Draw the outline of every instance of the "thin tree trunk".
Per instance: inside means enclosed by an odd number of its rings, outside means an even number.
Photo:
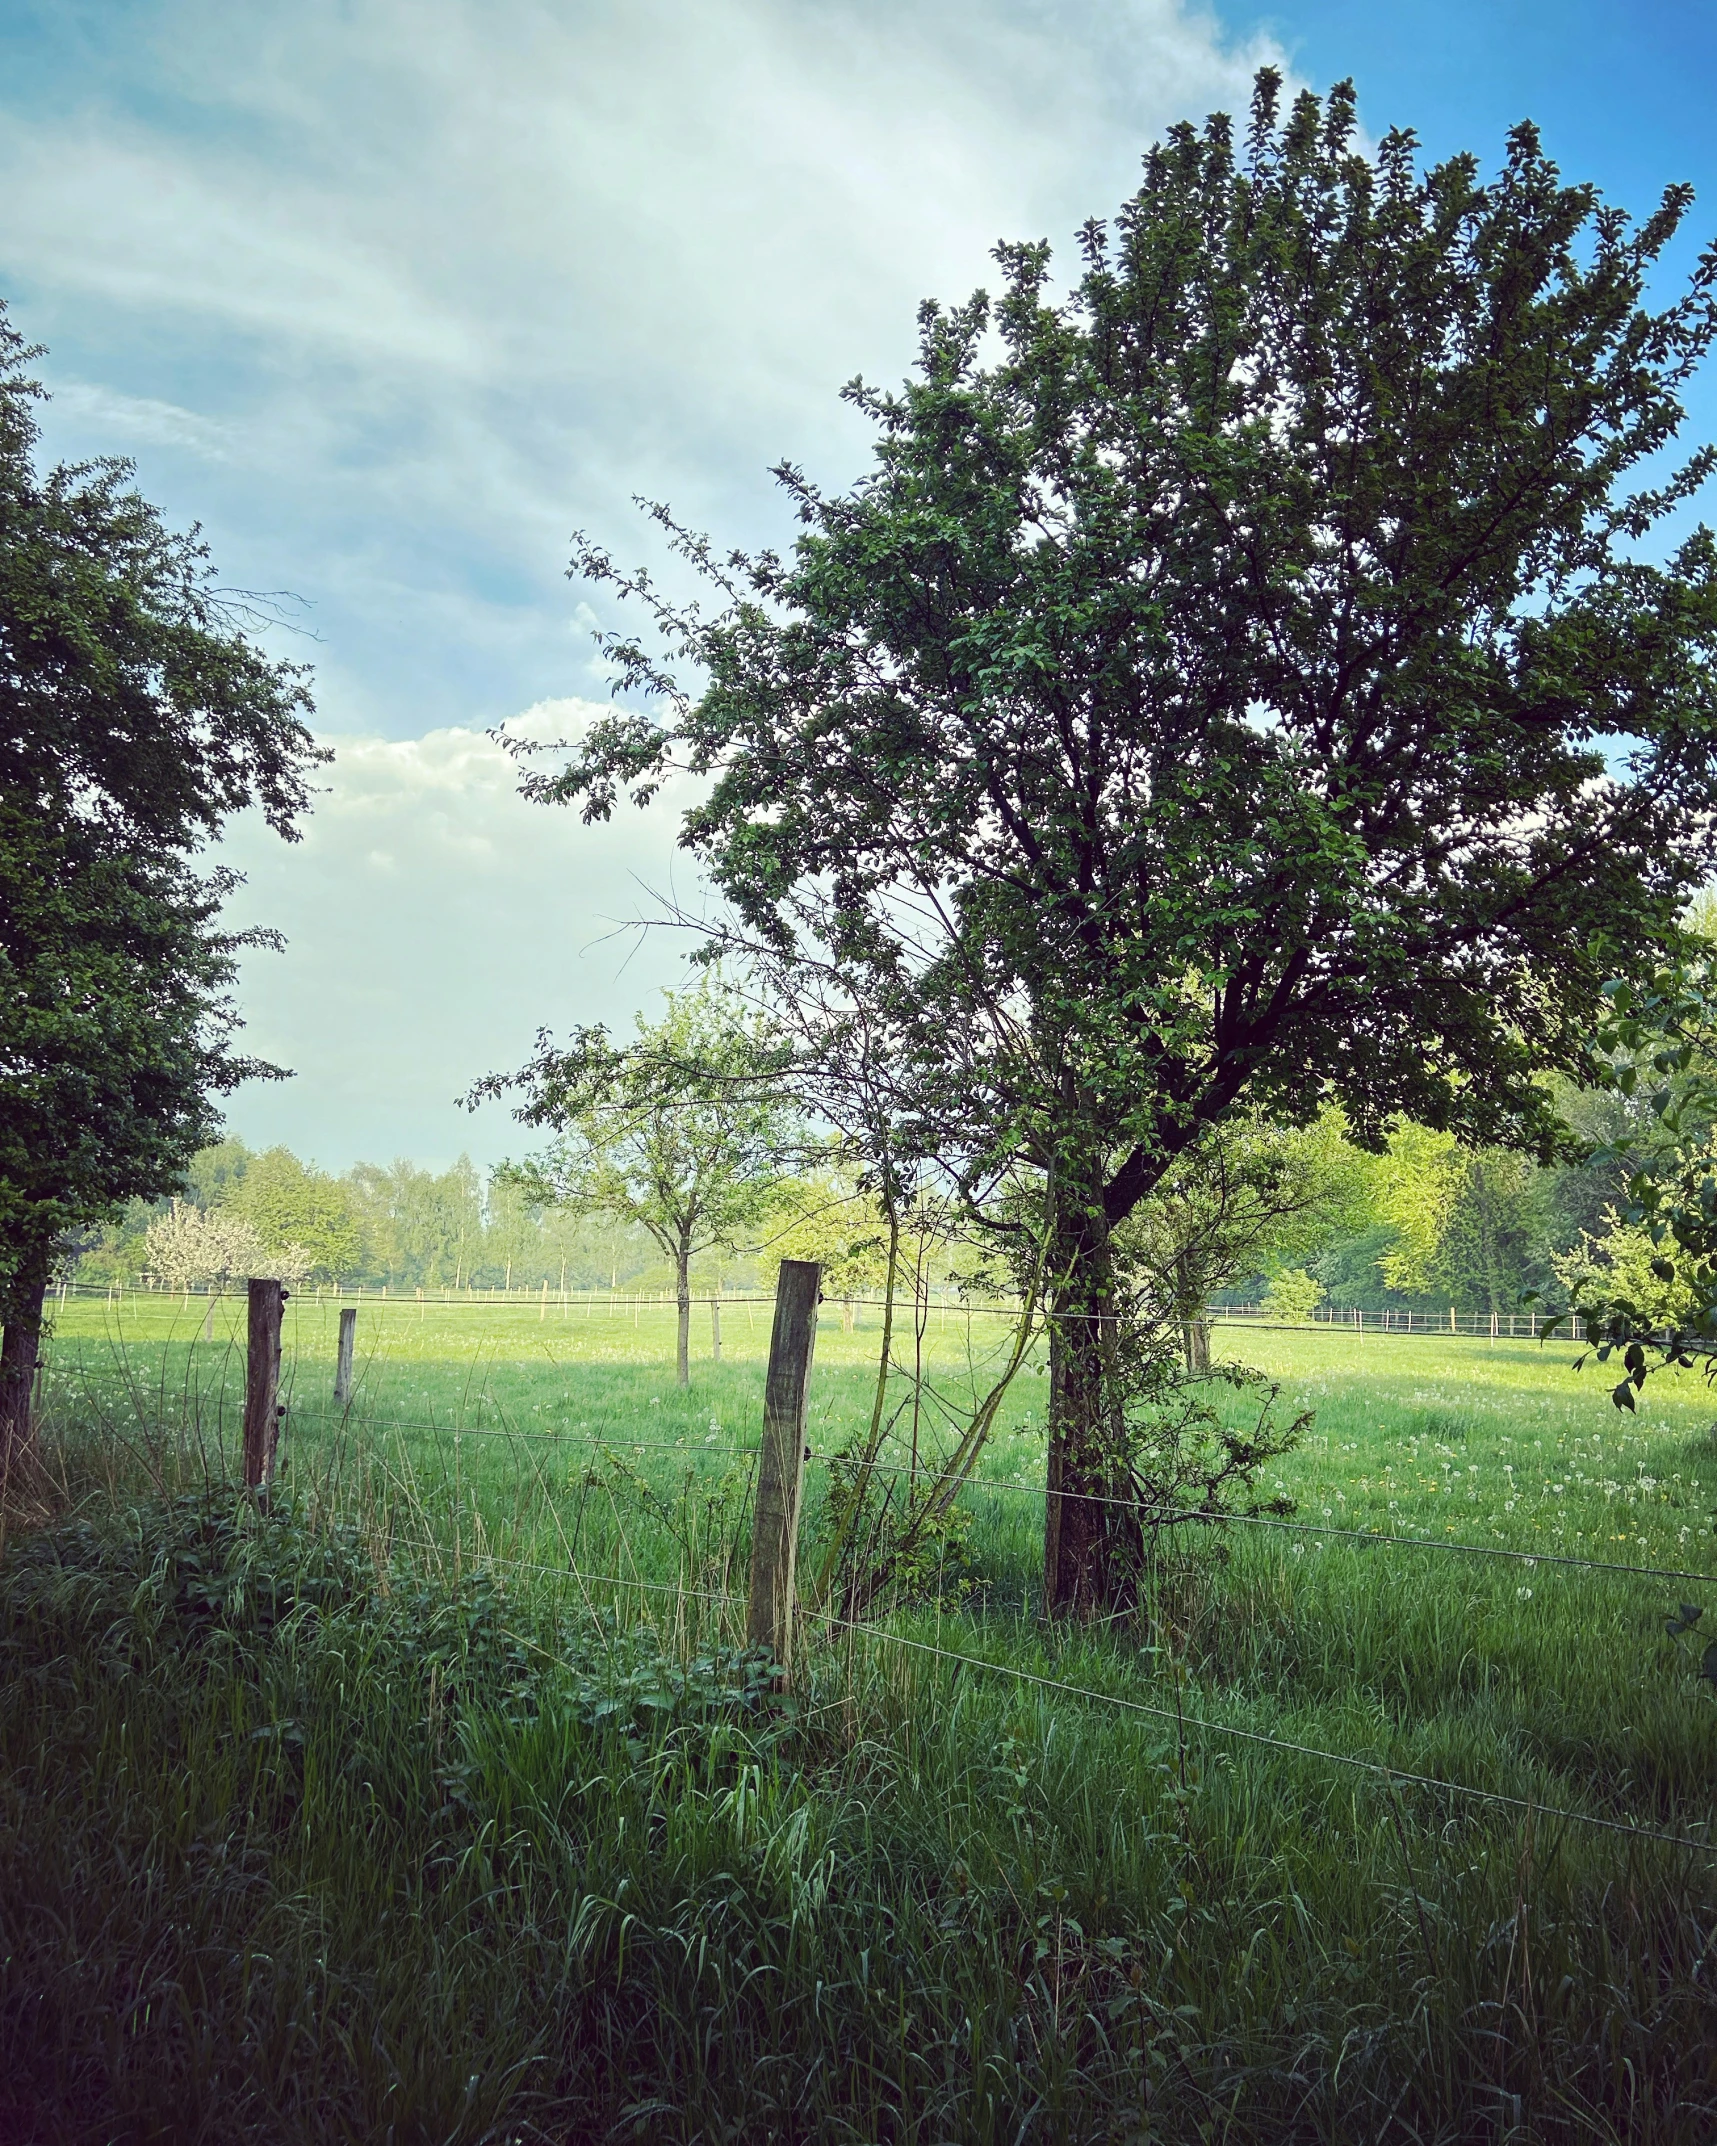
[[[676,1287],[678,1318],[677,1339],[677,1382],[683,1388],[689,1386],[689,1364],[691,1303],[689,1273],[690,1244],[682,1239],[676,1255]]]
[[[1175,1260],[1176,1294],[1180,1315],[1184,1359],[1189,1376],[1196,1377],[1208,1376],[1210,1367],[1209,1325],[1198,1277],[1188,1256],[1183,1252]]]
[[[1106,1226],[1094,1201],[1053,1254],[1053,1270],[1059,1278],[1052,1295],[1048,1470],[1042,1614],[1047,1618],[1094,1618],[1132,1607],[1144,1554],[1140,1519],[1130,1503],[1131,1481],[1124,1454],[1113,1278]]]
[[[882,1330],[871,1418],[853,1480],[851,1500],[845,1522],[833,1531],[811,1592],[812,1606],[821,1609],[849,1552],[885,1433],[884,1415],[891,1364],[900,1228],[898,1213],[891,1197],[887,1203],[889,1238]]]
[[[8,1291],[4,1330],[0,1337],[0,1490],[13,1484],[34,1465],[36,1457],[34,1395],[51,1256],[46,1246],[27,1254]]]

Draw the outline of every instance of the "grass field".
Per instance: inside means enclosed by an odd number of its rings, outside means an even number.
[[[47,1394],[94,1519],[14,1547],[0,1573],[15,1664],[5,1699],[0,1988],[18,2111],[57,2111],[41,2137],[110,2136],[985,2139],[1703,2139],[1717,2129],[1717,1869],[1709,1854],[1644,1835],[1706,1836],[1717,1810],[1717,1704],[1663,1620],[1717,1571],[1717,1401],[1697,1379],[1653,1381],[1632,1420],[1565,1345],[1264,1331],[1224,1334],[1317,1421],[1278,1476],[1306,1524],[1404,1539],[1247,1528],[1165,1579],[1135,1629],[1053,1637],[1030,1615],[1042,1524],[1042,1373],[1021,1374],[971,1490],[970,1590],[891,1616],[881,1634],[813,1638],[789,1713],[748,1692],[723,1591],[742,1582],[746,1455],[758,1423],[768,1307],[725,1307],[723,1358],[675,1389],[668,1312],[363,1304],[354,1404],[331,1410],[336,1305],[297,1296],[288,1310],[286,1482],[321,1522],[210,1520],[210,1501],[136,1503],[128,1488],[151,1468],[181,1487],[235,1441],[243,1357],[198,1302],[69,1303],[60,1315]],[[1002,1321],[931,1315],[918,1453],[932,1456],[1001,1344]],[[868,1418],[875,1335],[824,1316],[810,1431],[820,1460]],[[1470,1800],[1405,1776],[1491,1791],[1525,1805]],[[811,1468],[805,1543],[814,1552],[822,1469]],[[1647,1566],[1650,1575],[1587,1571],[1552,1558]],[[910,1406],[890,1458],[911,1465]],[[114,1498],[92,1458],[118,1455]]]

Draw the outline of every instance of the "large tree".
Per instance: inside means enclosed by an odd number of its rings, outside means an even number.
[[[1408,132],[1359,148],[1351,85],[1279,110],[1277,78],[1263,73],[1243,142],[1220,114],[1151,148],[1138,194],[1080,235],[1078,280],[1057,298],[1046,244],[1001,246],[1002,297],[922,310],[919,365],[901,392],[845,391],[879,435],[870,473],[841,495],[780,470],[803,527],[789,556],[727,557],[679,536],[725,597],[715,613],[679,607],[584,543],[574,571],[644,597],[701,682],[682,687],[657,639],[607,637],[623,686],[640,692],[526,786],[603,818],[624,790],[646,801],[675,764],[706,780],[681,836],[729,907],[728,930],[822,1010],[832,1069],[855,1031],[893,1067],[898,1137],[946,1160],[979,1210],[1003,1176],[1034,1179],[1053,1332],[1045,1607],[1091,1614],[1123,1597],[1138,1536],[1117,1500],[1128,1478],[1111,1235],[1214,1124],[1242,1107],[1291,1124],[1335,1100],[1367,1144],[1399,1113],[1471,1141],[1549,1156],[1566,1143],[1547,1076],[1594,1080],[1602,982],[1653,964],[1713,857],[1717,547],[1703,527],[1655,564],[1643,540],[1709,473],[1711,449],[1670,466],[1683,384],[1717,332],[1712,254],[1659,310],[1644,295],[1692,197],[1675,187],[1642,225],[1559,174],[1523,124],[1490,178],[1466,155],[1424,170]]]
[[[302,718],[310,705],[300,671],[264,657],[215,586],[200,541],[170,532],[132,486],[129,466],[111,460],[38,472],[28,350],[0,311],[0,1327],[0,1480],[26,1447],[45,1293],[54,1259],[74,1233],[106,1220],[124,1200],[169,1192],[215,1128],[214,1098],[259,1067],[232,1055],[229,986],[240,939],[221,930],[218,913],[232,876],[193,870],[194,854],[232,812],[251,803],[285,836],[307,801],[305,773],[319,755]]]

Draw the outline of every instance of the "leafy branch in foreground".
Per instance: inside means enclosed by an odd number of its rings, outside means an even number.
[[[1707,1378],[1717,1378],[1717,955],[1707,946],[1685,963],[1638,984],[1617,978],[1605,987],[1611,1014],[1603,1038],[1616,1060],[1609,1077],[1619,1092],[1632,1098],[1645,1075],[1656,1083],[1644,1097],[1650,1114],[1645,1137],[1593,1152],[1594,1163],[1625,1168],[1625,1192],[1612,1234],[1634,1257],[1601,1256],[1564,1269],[1571,1295],[1565,1318],[1579,1320],[1600,1364],[1619,1358],[1623,1374],[1611,1392],[1615,1406],[1631,1410],[1653,1369],[1706,1367]]]

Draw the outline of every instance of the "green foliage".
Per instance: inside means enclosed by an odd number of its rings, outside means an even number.
[[[472,1097],[523,1089],[526,1098],[515,1113],[523,1124],[555,1131],[552,1147],[512,1174],[526,1194],[576,1213],[599,1214],[644,1229],[668,1257],[684,1264],[699,1250],[740,1244],[768,1212],[788,1159],[801,1146],[797,1119],[781,1093],[782,1052],[764,1022],[716,979],[706,977],[690,990],[666,993],[667,1010],[656,1024],[637,1016],[638,1042],[617,1050],[601,1028],[583,1030],[564,1051],[541,1037],[537,1057],[518,1075],[490,1077]]]
[[[938,1469],[927,1465],[915,1475],[894,1470],[880,1476],[866,1463],[863,1446],[854,1445],[830,1456],[821,1532],[829,1563],[827,1593],[848,1618],[932,1602],[954,1605],[971,1602],[981,1591],[985,1579],[971,1552],[972,1508],[943,1498]]]
[[[1324,1287],[1316,1277],[1304,1269],[1284,1268],[1273,1277],[1263,1300],[1263,1308],[1267,1314],[1290,1323],[1307,1323],[1324,1299]]]
[[[172,1190],[189,1158],[215,1131],[214,1098],[267,1069],[232,1056],[234,950],[267,934],[227,935],[216,924],[232,875],[193,872],[190,861],[230,814],[252,804],[285,836],[308,803],[307,772],[321,758],[302,719],[311,706],[300,671],[268,660],[246,637],[195,536],[174,536],[132,488],[129,465],[108,460],[38,472],[29,351],[0,311],[0,846],[0,1304],[11,1383],[29,1374],[18,1340],[34,1330],[49,1259],[67,1236],[105,1221],[128,1199]],[[0,1407],[13,1429],[28,1418],[9,1385]]]
[[[1298,1508],[1285,1493],[1264,1494],[1258,1478],[1299,1446],[1315,1419],[1310,1409],[1279,1422],[1274,1411],[1281,1389],[1254,1368],[1227,1363],[1214,1370],[1213,1379],[1239,1397],[1242,1414],[1223,1410],[1200,1388],[1175,1387],[1167,1391],[1155,1409],[1130,1426],[1129,1459],[1134,1491],[1145,1519],[1147,1555],[1157,1560],[1176,1530],[1208,1527],[1233,1515],[1286,1517]]]
[[[514,1113],[525,1125],[552,1129],[556,1139],[541,1155],[501,1172],[525,1199],[645,1232],[673,1265],[680,1310],[679,1378],[689,1378],[689,1296],[691,1260],[714,1248],[737,1250],[755,1234],[805,1146],[801,1120],[786,1090],[787,1057],[779,1034],[713,973],[689,990],[667,993],[667,1010],[656,1024],[637,1016],[638,1040],[618,1050],[601,1027],[580,1030],[564,1050],[540,1033],[536,1057],[516,1075],[487,1077],[468,1100],[523,1090],[525,1099]]]
[[[484,1224],[482,1179],[468,1156],[461,1156],[449,1171],[437,1174],[402,1159],[385,1168],[361,1163],[350,1174],[349,1183],[374,1263],[385,1278],[420,1286],[452,1288],[470,1281],[482,1253]]]
[[[346,1184],[303,1163],[286,1147],[277,1146],[250,1158],[244,1173],[227,1191],[224,1204],[252,1225],[266,1251],[275,1255],[297,1250],[305,1273],[319,1280],[334,1280],[361,1272],[364,1251],[361,1216]]]
[[[1376,1162],[1347,1140],[1338,1112],[1326,1111],[1308,1127],[1278,1127],[1241,1117],[1210,1128],[1193,1153],[1175,1164],[1152,1193],[1116,1231],[1111,1242],[1118,1272],[1131,1288],[1138,1314],[1156,1323],[1198,1321],[1211,1300],[1236,1283],[1303,1260],[1335,1238],[1371,1220]]]
[[[0,1313],[5,1312],[7,1274],[15,1275],[25,1295],[44,1278],[50,1248],[101,1222],[128,1198],[158,1194],[175,1184],[188,1158],[216,1127],[216,1097],[261,1069],[228,1049],[235,1020],[226,999],[239,941],[214,925],[230,879],[196,879],[175,862],[107,853],[80,830],[53,831],[0,790],[0,1281]]]
[[[1529,1286],[1540,1277],[1533,1271],[1540,1244],[1539,1175],[1528,1157],[1495,1148],[1476,1151],[1461,1146],[1451,1133],[1404,1123],[1393,1129],[1380,1170],[1379,1211],[1396,1231],[1396,1240],[1378,1262],[1388,1286],[1409,1295],[1437,1298],[1501,1314],[1517,1310]]]
[[[770,1289],[783,1259],[815,1261],[822,1266],[824,1298],[845,1299],[886,1289],[888,1277],[889,1224],[880,1202],[858,1185],[851,1174],[829,1167],[779,1186],[772,1208],[766,1256],[759,1268],[760,1283]]]
[[[1607,1215],[1608,1235],[1563,1268],[1572,1293],[1570,1312],[1582,1321],[1601,1363],[1620,1355],[1624,1374],[1611,1393],[1616,1406],[1631,1410],[1654,1366],[1688,1369],[1703,1360],[1709,1377],[1717,1368],[1717,959],[1708,943],[1702,943],[1684,960],[1641,984],[1617,977],[1606,987],[1612,1012],[1607,1038],[1616,1059],[1611,1084],[1626,1099],[1643,1094],[1648,1115],[1644,1136],[1629,1131],[1596,1159],[1624,1173],[1624,1199]]]
[[[1717,335],[1711,256],[1655,311],[1644,300],[1691,196],[1679,187],[1639,226],[1552,166],[1531,126],[1517,126],[1490,181],[1466,155],[1426,170],[1404,131],[1361,151],[1350,84],[1281,109],[1277,76],[1262,72],[1243,140],[1225,116],[1170,130],[1116,218],[1086,225],[1070,294],[1054,297],[1046,245],[999,246],[1002,295],[922,310],[918,367],[900,391],[846,390],[878,435],[872,472],[838,497],[782,467],[800,529],[790,554],[733,555],[657,516],[722,597],[715,613],[674,605],[587,543],[574,562],[587,579],[645,599],[674,654],[605,636],[621,684],[646,700],[593,725],[573,759],[526,787],[601,818],[686,765],[710,783],[682,833],[736,919],[730,933],[794,1012],[835,1118],[883,1066],[891,1156],[946,1166],[972,1207],[1010,1228],[1034,1184],[1068,1350],[1115,1304],[1108,1237],[1212,1126],[1239,1110],[1301,1124],[1334,1098],[1360,1141],[1379,1145],[1397,1117],[1544,1158],[1568,1148],[1549,1079],[1597,1080],[1605,977],[1654,970],[1713,859],[1711,822],[1682,803],[1717,782],[1717,547],[1702,529],[1651,565],[1640,541],[1704,482],[1712,450],[1665,469],[1686,379]],[[1056,1386],[1067,1457],[1100,1453],[1106,1405],[1096,1356]],[[706,682],[694,695],[666,667],[682,653]]]

